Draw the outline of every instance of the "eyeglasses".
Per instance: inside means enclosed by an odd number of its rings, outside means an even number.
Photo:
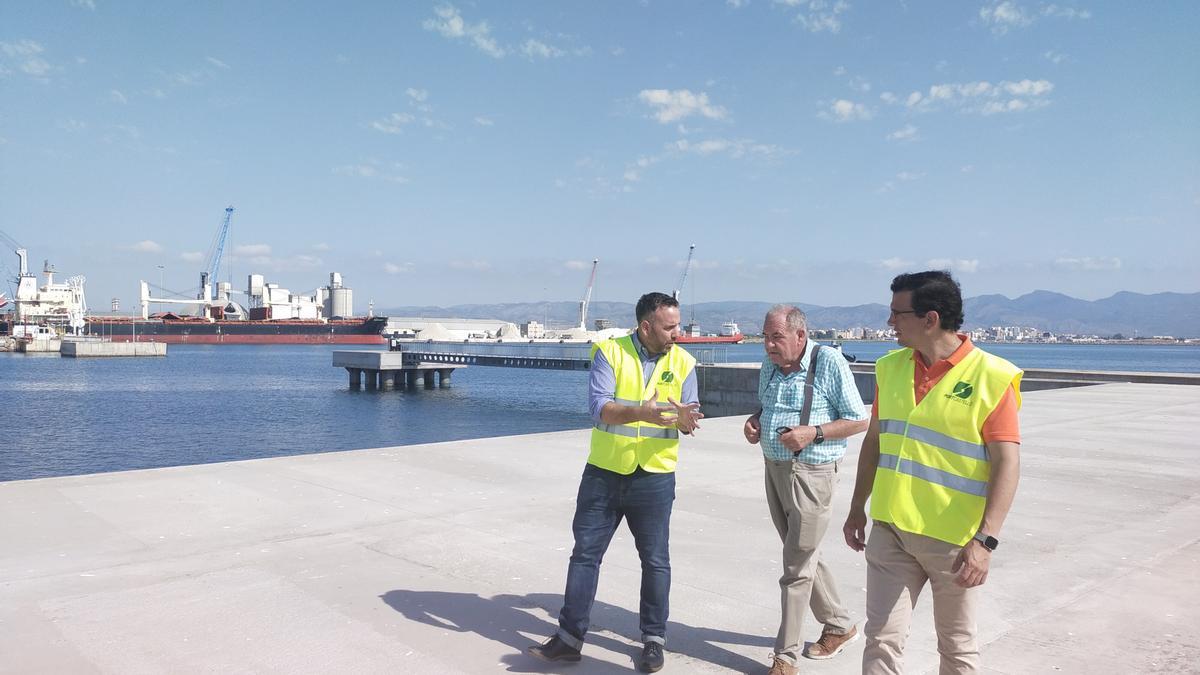
[[[890,309],[890,318],[895,318],[901,315],[908,314],[918,314],[917,310],[900,310]]]

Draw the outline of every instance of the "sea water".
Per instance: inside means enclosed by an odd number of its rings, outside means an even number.
[[[0,354],[0,481],[368,448],[424,444],[473,438],[587,428],[591,423],[586,409],[586,372],[476,367],[455,370],[450,388],[387,391],[350,391],[346,371],[331,366],[332,346],[227,346],[169,345],[167,358],[70,359],[52,355]],[[1200,373],[1200,346],[1058,345],[987,344],[987,348],[1023,367]],[[761,361],[762,344],[689,347],[706,360],[730,362]],[[892,343],[847,342],[843,349],[861,360],[873,360],[896,346]],[[413,451],[438,452],[436,445]]]

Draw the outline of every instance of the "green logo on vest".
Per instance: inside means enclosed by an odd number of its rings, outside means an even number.
[[[661,375],[661,382],[665,383],[669,383],[673,382],[675,378],[674,374],[670,371],[664,371]]]
[[[969,383],[961,381],[956,383],[953,389],[953,395],[961,399],[967,399],[971,397],[973,393],[973,386]]]

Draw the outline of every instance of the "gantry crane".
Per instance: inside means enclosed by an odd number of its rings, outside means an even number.
[[[216,282],[225,244],[229,230],[234,207],[230,206],[225,209],[225,214],[221,225],[208,252],[205,265],[201,272],[199,300],[212,300],[211,284]]]
[[[579,329],[583,330],[587,330],[586,325],[587,312],[591,297],[596,276],[596,270],[598,263],[598,259],[594,259],[590,277],[584,298],[580,305]]]
[[[677,285],[672,294],[674,299],[678,300],[680,296],[689,273],[692,263],[695,246],[693,243],[689,248],[689,252],[680,278]]]

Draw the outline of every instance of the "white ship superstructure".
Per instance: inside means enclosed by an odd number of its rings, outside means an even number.
[[[74,333],[82,329],[87,308],[84,289],[85,277],[77,275],[67,279],[65,283],[54,282],[55,268],[46,261],[43,268],[45,283],[38,287],[36,275],[28,271],[27,256],[25,249],[16,249],[19,262],[18,286],[14,298],[14,323],[19,324],[55,326],[61,328],[70,327]]]

